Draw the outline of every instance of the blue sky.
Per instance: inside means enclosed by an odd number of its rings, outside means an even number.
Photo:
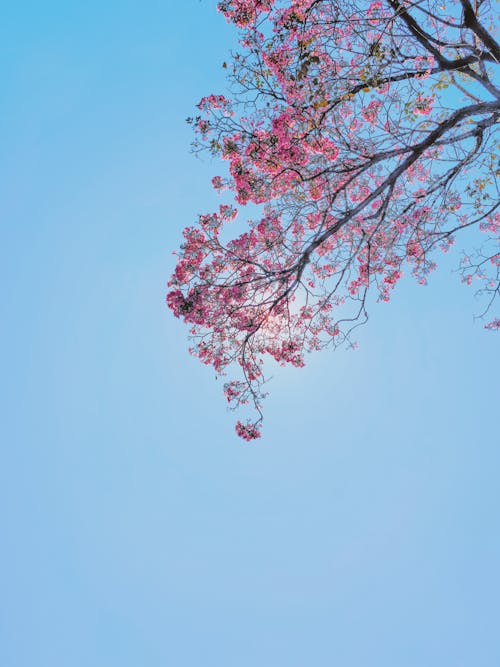
[[[183,227],[218,203],[208,181],[218,168],[189,155],[190,132],[184,121],[203,94],[224,91],[221,65],[235,37],[209,0],[90,2],[85,3],[39,2],[11,3],[3,7],[1,27],[1,191],[3,306],[2,459],[0,463],[0,664],[4,667],[303,667],[421,667],[496,667],[500,662],[500,558],[498,394],[498,338],[472,319],[479,306],[451,272],[456,257],[445,263],[426,288],[403,282],[390,304],[374,306],[369,324],[359,333],[360,350],[318,354],[305,369],[280,371],[272,382],[263,441],[250,446],[237,439],[214,373],[187,355],[186,331],[164,308],[166,284]]]

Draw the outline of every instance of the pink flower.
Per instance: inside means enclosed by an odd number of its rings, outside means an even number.
[[[240,420],[236,424],[235,428],[237,435],[245,440],[250,441],[261,437],[261,433],[255,425],[249,422],[247,424],[243,424]]]

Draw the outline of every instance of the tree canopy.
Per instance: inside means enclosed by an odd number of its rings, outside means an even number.
[[[352,331],[366,320],[368,293],[385,302],[406,270],[425,283],[441,252],[447,252],[461,234],[470,242],[471,235],[462,230],[476,230],[472,247],[462,252],[458,273],[466,284],[474,283],[483,297],[482,308],[486,328],[500,330],[500,319],[494,317],[493,304],[500,291],[500,201],[499,196],[500,46],[495,37],[495,11],[488,0],[380,0],[225,0],[217,7],[240,32],[240,49],[223,64],[229,83],[227,95],[212,94],[199,101],[199,113],[189,120],[197,134],[196,150],[207,150],[228,165],[212,181],[215,190],[230,192],[231,200],[186,229],[167,298],[168,306],[189,325],[194,355],[226,377],[225,394],[231,406],[254,408],[254,419],[236,422],[236,432],[247,441],[260,436],[267,354],[280,364],[304,365],[304,353],[352,342]],[[230,225],[246,204],[260,205],[258,218]]]

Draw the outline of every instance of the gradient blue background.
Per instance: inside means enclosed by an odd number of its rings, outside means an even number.
[[[331,667],[497,667],[500,663],[500,560],[498,388],[498,338],[472,319],[479,306],[451,272],[456,257],[445,263],[426,289],[405,281],[390,304],[374,306],[370,323],[359,333],[360,349],[312,356],[306,369],[278,372],[267,405],[264,439],[255,446],[238,441],[214,373],[187,355],[186,330],[164,308],[166,284],[182,228],[218,203],[208,180],[219,168],[189,155],[190,130],[183,122],[203,94],[224,90],[221,65],[235,37],[209,0],[29,2],[3,4],[0,29],[2,353],[3,362],[0,482],[0,666],[5,667]]]

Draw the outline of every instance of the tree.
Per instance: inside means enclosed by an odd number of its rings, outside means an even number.
[[[224,67],[230,82],[231,98],[213,94],[201,100],[197,117],[189,119],[197,134],[196,150],[207,150],[228,163],[228,174],[212,178],[215,189],[231,191],[238,205],[260,204],[259,215],[231,237],[227,228],[238,212],[234,205],[221,205],[217,212],[200,216],[198,225],[186,228],[167,300],[175,315],[189,324],[194,343],[190,351],[221,374],[235,374],[225,385],[225,395],[233,408],[248,404],[257,411],[255,420],[236,424],[237,433],[247,441],[260,436],[265,355],[284,365],[303,366],[305,352],[352,342],[352,331],[367,319],[367,295],[372,292],[385,302],[406,268],[423,284],[434,267],[439,249],[446,252],[459,236],[471,239],[475,250],[463,253],[459,268],[463,282],[477,284],[485,300],[482,315],[487,315],[500,290],[500,242],[499,159],[500,89],[497,79],[500,60],[500,46],[494,36],[494,12],[488,0],[387,0],[368,3],[359,0],[225,0],[217,7],[241,32],[241,48]],[[485,328],[500,330],[500,319],[490,319]]]

